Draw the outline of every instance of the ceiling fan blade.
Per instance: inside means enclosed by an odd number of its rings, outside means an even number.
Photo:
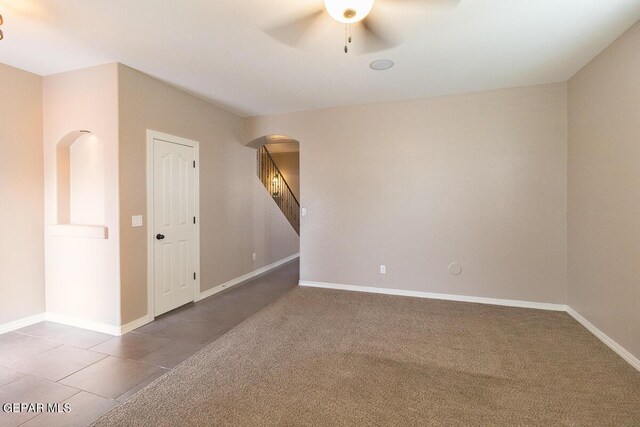
[[[294,47],[298,46],[303,38],[308,32],[316,21],[323,15],[324,10],[322,9],[315,12],[273,27],[264,30],[265,33],[284,44]]]
[[[377,21],[374,14],[371,14],[361,21],[361,27],[363,30],[362,34],[364,36],[362,52],[367,53],[372,53],[389,49],[398,45],[399,41],[387,32],[382,29],[382,25]]]

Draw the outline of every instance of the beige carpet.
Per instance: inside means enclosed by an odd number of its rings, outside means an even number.
[[[251,318],[96,422],[100,426],[183,426],[227,425],[236,426],[282,425],[346,426],[357,425],[497,425],[640,426],[640,374],[566,314],[553,312],[305,288],[297,288]]]

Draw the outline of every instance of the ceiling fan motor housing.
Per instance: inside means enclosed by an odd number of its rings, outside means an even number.
[[[357,14],[356,10],[349,8],[344,11],[343,15],[345,19],[351,19],[355,18]]]
[[[324,0],[326,9],[330,16],[339,22],[346,24],[353,24],[365,18],[371,11],[375,0]]]

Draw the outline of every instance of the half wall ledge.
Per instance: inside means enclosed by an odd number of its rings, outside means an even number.
[[[46,231],[47,235],[52,236],[64,237],[83,238],[103,239],[108,239],[108,227],[96,225],[86,225],[64,224],[57,224],[55,225],[48,225]]]

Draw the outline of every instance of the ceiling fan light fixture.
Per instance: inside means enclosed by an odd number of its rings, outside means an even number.
[[[360,21],[366,17],[371,11],[375,0],[324,0],[326,9],[330,16],[339,22],[346,24],[352,24]]]

